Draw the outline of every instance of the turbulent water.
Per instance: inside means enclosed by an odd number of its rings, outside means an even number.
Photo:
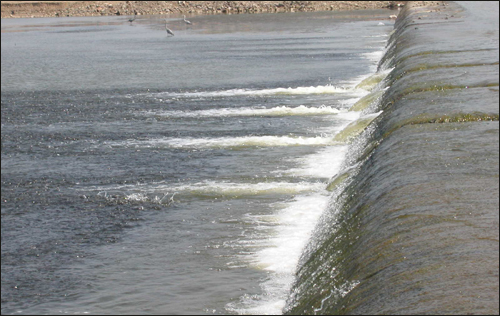
[[[392,27],[387,11],[360,11],[354,12],[197,16],[189,18],[193,25],[185,25],[182,19],[170,18],[169,27],[176,35],[167,38],[161,16],[140,17],[130,24],[127,17],[16,19],[2,20],[1,58],[2,224],[2,314],[75,313],[127,314],[153,313],[172,314],[245,314],[280,313],[287,298],[299,257],[316,223],[328,204],[329,192],[325,187],[345,159],[348,139],[343,128],[375,116],[348,110],[368,92],[365,86],[355,86],[374,72]]]
[[[327,186],[333,193],[328,208],[321,216],[301,257],[292,291],[284,311],[288,315],[493,315],[498,314],[499,280],[499,229],[499,133],[498,114],[499,94],[498,85],[499,29],[498,2],[467,2],[457,1],[418,7],[417,2],[408,2],[399,14],[380,65],[381,71],[359,85],[361,86],[387,71],[391,72],[372,92],[359,100],[351,109],[376,112],[383,111],[350,145],[340,173]],[[371,117],[366,116],[356,122],[357,126]],[[346,133],[350,126],[334,137]]]

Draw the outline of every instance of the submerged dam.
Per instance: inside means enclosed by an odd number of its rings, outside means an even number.
[[[368,113],[382,112],[351,145],[343,170],[328,184],[332,194],[329,204],[301,258],[297,272],[297,280],[284,310],[284,314],[499,314],[499,15],[498,2],[445,2],[419,7],[409,2],[399,14],[385,54],[379,64],[379,72],[389,74],[374,87],[371,97],[356,105],[356,109]]]

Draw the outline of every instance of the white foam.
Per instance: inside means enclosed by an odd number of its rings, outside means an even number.
[[[313,192],[324,188],[324,183],[312,182],[300,182],[296,183],[284,182],[270,182],[248,183],[240,183],[220,182],[208,181],[203,183],[192,184],[171,189],[192,194],[222,195],[228,197],[252,196],[266,194],[295,194],[307,192]]]
[[[325,178],[329,179],[338,172],[345,158],[348,146],[346,145],[341,145],[337,146],[330,146],[320,150],[316,153],[302,158],[298,158],[300,164],[299,168],[290,169],[284,174],[290,174],[298,176],[306,176],[320,178]]]
[[[294,274],[301,252],[309,238],[314,227],[319,217],[326,208],[328,200],[328,195],[324,188],[317,193],[305,196],[299,196],[285,208],[279,211],[277,215],[279,225],[276,229],[278,234],[270,240],[274,247],[266,248],[260,251],[256,254],[257,260],[257,265],[262,269],[275,272],[281,275]]]
[[[339,143],[333,140],[335,135],[351,122],[356,120],[362,115],[358,111],[333,110],[338,113],[334,116],[346,122],[334,125],[322,131],[318,131],[322,135],[313,137],[295,136],[251,136],[231,137],[209,138],[169,138],[169,137],[153,139],[131,139],[123,141],[113,141],[105,142],[104,146],[114,147],[137,148],[190,148],[199,149],[222,148],[268,147],[301,146],[318,146],[335,145]]]
[[[203,182],[184,184],[186,185],[175,185],[158,182],[159,183],[133,184],[106,186],[86,187],[86,190],[90,189],[95,191],[99,191],[99,195],[107,197],[109,192],[124,192],[127,199],[139,201],[146,200],[145,194],[165,194],[169,193],[203,195],[214,195],[230,197],[252,196],[264,194],[295,194],[307,192],[312,192],[324,189],[326,183],[318,182],[299,182],[295,183],[289,182],[276,182],[240,183],[212,181],[203,181]]]
[[[381,59],[384,54],[384,51],[374,51],[376,52],[364,53],[362,54],[364,57],[375,63],[376,63]]]
[[[140,148],[192,148],[199,149],[222,148],[268,147],[297,146],[320,146],[336,144],[331,134],[326,136],[307,137],[299,136],[250,136],[234,137],[212,138],[168,138],[150,139],[142,140],[132,139],[124,141],[119,141],[107,142],[103,145],[113,147]]]
[[[382,58],[386,51],[382,50],[381,51],[377,51],[368,53],[363,53],[362,55],[366,58],[372,62],[372,64],[370,67],[371,71],[369,72],[374,73],[377,69],[378,62],[382,59]]]
[[[148,95],[155,97],[178,97],[193,98],[216,97],[246,96],[273,95],[294,95],[317,94],[336,94],[349,93],[354,92],[352,88],[339,87],[327,84],[329,85],[324,85],[304,87],[264,89],[234,89],[215,91],[175,92],[148,93]]]
[[[325,115],[334,115],[342,112],[338,109],[330,106],[309,107],[301,105],[296,107],[281,106],[270,108],[228,108],[192,111],[158,111],[138,112],[141,114],[149,116],[161,116],[175,118],[202,117],[221,117],[244,116],[302,116]]]
[[[320,190],[315,193],[308,195],[297,196],[294,200],[276,214],[275,237],[259,241],[263,245],[262,249],[251,255],[252,265],[257,268],[271,272],[269,279],[261,284],[263,294],[254,296],[244,296],[240,298],[240,302],[227,304],[226,309],[242,314],[256,314],[260,315],[281,314],[286,302],[291,287],[294,280],[294,276],[302,250],[307,243],[318,220],[328,204],[328,196],[324,190]]]
[[[233,302],[226,305],[228,311],[244,314],[276,315],[281,314],[286,304],[290,290],[295,279],[295,273],[303,250],[307,244],[320,217],[328,207],[329,195],[324,187],[312,193],[297,195],[294,200],[278,211],[273,218],[273,226],[267,226],[275,230],[272,234],[267,233],[268,238],[258,239],[251,246],[258,251],[248,254],[252,266],[269,272],[268,279],[261,283],[262,295],[245,295],[241,297],[239,302]],[[299,168],[288,170],[293,175],[328,178],[338,173],[343,164],[347,154],[348,146],[333,143],[329,143],[327,147],[320,149],[316,153],[303,158],[298,158],[300,164]],[[336,116],[345,120],[344,124],[336,124],[336,134],[342,130],[351,123],[361,118],[360,113],[344,112]],[[357,284],[342,289],[341,293],[346,293]],[[256,215],[256,221],[261,221],[267,220]],[[322,302],[326,301],[331,296],[326,296]]]

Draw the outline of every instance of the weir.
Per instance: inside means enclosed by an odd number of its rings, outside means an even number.
[[[399,14],[385,54],[379,64],[379,72],[393,69],[381,83],[383,94],[373,112],[383,111],[351,145],[345,169],[329,185],[332,195],[330,202],[302,256],[297,272],[297,279],[283,313],[292,314],[499,314],[499,97],[498,2],[441,2],[425,7],[417,7],[410,1]]]

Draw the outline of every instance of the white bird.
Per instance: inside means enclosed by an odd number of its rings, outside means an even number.
[[[188,20],[186,20],[186,16],[184,15],[183,14],[183,19],[186,24],[193,24]]]
[[[168,28],[167,24],[167,20],[165,19],[166,22],[165,27],[167,34],[169,34],[173,36],[174,36],[174,33]]]

